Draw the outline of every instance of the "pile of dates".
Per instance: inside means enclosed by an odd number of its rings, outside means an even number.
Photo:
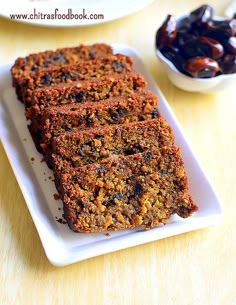
[[[222,74],[227,74],[236,73],[236,16],[228,20],[214,20],[214,12],[212,7],[208,5],[202,5],[202,6],[193,11],[186,17],[178,21],[171,15],[168,15],[162,26],[158,30],[156,34],[156,46],[164,56],[170,60],[180,72],[195,78],[210,78]]]

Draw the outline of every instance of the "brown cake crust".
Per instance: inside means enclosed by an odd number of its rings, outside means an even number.
[[[144,153],[127,156],[116,155],[96,163],[71,170],[65,173],[58,172],[55,176],[57,186],[63,201],[64,211],[65,218],[70,228],[76,232],[88,232],[113,231],[141,226],[148,229],[161,224],[165,224],[171,215],[176,213],[182,217],[189,217],[197,208],[189,194],[187,179],[179,149],[174,146],[162,148],[158,150],[152,150]]]
[[[27,118],[31,117],[30,106],[38,106],[38,111],[42,111],[44,109],[49,106],[55,106],[72,103],[84,103],[87,101],[97,101],[108,98],[114,96],[126,95],[136,90],[142,90],[146,86],[146,82],[141,74],[133,72],[125,74],[114,74],[111,76],[104,76],[98,79],[92,79],[83,81],[79,81],[66,84],[61,83],[57,85],[44,88],[35,89],[31,100],[26,103],[26,111],[25,113]]]
[[[36,73],[31,73],[25,76],[21,81],[21,86],[19,91],[17,95],[22,101],[27,104],[27,101],[31,99],[31,96],[34,89],[39,88],[46,87],[54,85],[61,83],[70,83],[74,81],[83,80],[87,80],[91,78],[98,78],[105,75],[110,75],[114,73],[128,73],[132,71],[133,62],[130,57],[123,55],[118,54],[116,55],[110,55],[104,58],[83,61],[79,61],[78,63],[69,65],[65,65],[61,67],[55,67],[51,69],[42,70]]]
[[[82,166],[100,161],[105,158],[109,157],[114,154],[127,155],[135,154],[149,150],[152,148],[157,148],[172,145],[174,144],[174,138],[171,129],[163,117],[159,115],[156,119],[139,122],[117,125],[99,127],[86,129],[82,131],[78,131],[66,132],[52,139],[52,150],[44,153],[49,156],[45,160],[52,158],[53,169],[57,171]]]
[[[150,92],[145,90],[137,93],[134,92],[127,95],[114,97],[96,102],[87,102],[83,104],[67,104],[63,106],[57,106],[47,107],[39,114],[37,105],[34,112],[34,105],[31,110],[31,121],[29,128],[38,150],[41,151],[41,145],[44,145],[44,151],[48,150],[45,146],[50,145],[50,142],[53,136],[56,136],[66,131],[71,131],[77,129],[82,130],[86,128],[93,128],[105,125],[110,125],[127,123],[146,120],[155,118],[158,114],[157,107],[157,98]]]

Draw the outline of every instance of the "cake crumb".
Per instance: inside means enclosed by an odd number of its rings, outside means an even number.
[[[61,224],[66,224],[66,221],[64,219],[56,217],[56,221]]]
[[[59,200],[60,199],[60,195],[56,193],[54,193],[53,196],[55,200]]]
[[[104,235],[108,237],[112,236],[109,234],[111,233],[105,233]]]

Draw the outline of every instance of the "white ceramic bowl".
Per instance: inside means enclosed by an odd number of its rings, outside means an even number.
[[[186,75],[177,70],[173,63],[168,59],[157,49],[156,54],[161,64],[167,73],[168,77],[173,84],[177,87],[186,91],[194,92],[209,93],[216,93],[220,91],[229,89],[236,85],[236,73],[232,74],[224,74],[220,75],[210,78],[194,78]],[[177,23],[188,15],[184,15],[177,18]],[[213,18],[219,20],[224,18],[217,17]]]

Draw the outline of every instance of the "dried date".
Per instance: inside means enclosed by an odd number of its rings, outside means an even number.
[[[214,39],[208,37],[202,36],[200,36],[196,38],[188,41],[184,44],[182,45],[181,50],[182,53],[184,57],[188,59],[193,57],[200,56],[205,56],[210,57],[214,59],[218,59],[219,58],[223,55],[224,51],[223,45]]]
[[[191,24],[196,27],[201,27],[205,25],[212,19],[213,15],[213,9],[211,6],[207,5],[203,5],[198,8],[190,13],[189,19]]]
[[[221,62],[220,63],[221,72],[225,74],[227,74],[236,73],[236,56],[232,54],[226,54],[223,58]]]
[[[214,60],[208,57],[196,57],[188,60],[184,66],[184,70],[190,75],[196,78],[210,78],[215,76],[216,74],[220,69],[218,63]]]
[[[236,37],[230,37],[228,41],[225,44],[225,48],[228,52],[228,53],[236,55]]]
[[[217,59],[221,57],[224,53],[224,49],[222,44],[221,44],[216,40],[215,39],[203,36],[199,36],[201,37],[198,37],[197,41],[202,42],[200,43],[207,45],[210,51],[210,57],[214,58],[212,59]]]
[[[166,19],[162,25],[159,29],[156,34],[156,46],[159,47],[165,47],[171,45],[174,40],[175,40],[176,36],[177,29],[176,26],[176,22],[175,18],[171,15],[168,15]]]
[[[183,65],[185,61],[184,59],[179,52],[180,51],[176,48],[172,47],[167,47],[162,49],[161,48],[161,53],[167,58],[174,64],[176,68],[182,72],[183,72]]]

